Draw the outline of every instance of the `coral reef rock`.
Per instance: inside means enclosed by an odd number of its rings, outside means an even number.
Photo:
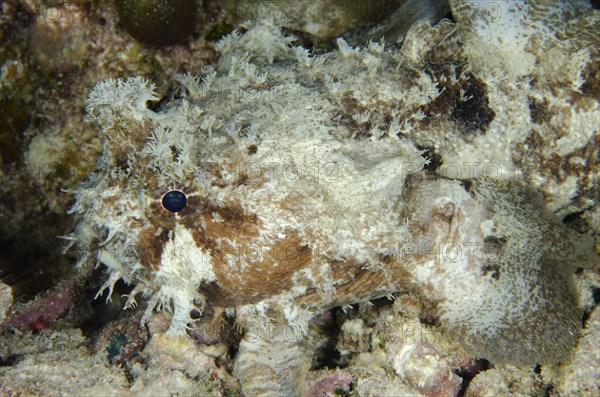
[[[43,330],[40,334],[35,336],[30,333],[5,335],[0,341],[0,352],[4,358],[13,357],[17,362],[14,367],[0,367],[0,390],[3,395],[13,396],[26,395],[81,395],[82,390],[92,387],[97,383],[104,383],[123,388],[127,385],[127,379],[125,373],[120,369],[109,366],[103,353],[91,355],[86,345],[87,341],[80,330],[73,329],[66,331],[55,331]]]
[[[13,297],[12,290],[10,286],[0,281],[0,323],[2,323],[9,313],[11,307],[13,303]]]
[[[241,23],[248,20],[268,20],[272,23],[319,37],[333,37],[345,33],[352,37],[362,36],[363,40],[384,35],[388,39],[395,40],[401,38],[416,20],[425,19],[437,21],[449,12],[448,2],[441,0],[427,0],[418,2],[403,0],[375,0],[367,2],[350,2],[343,0],[318,1],[306,0],[295,1],[290,8],[290,3],[259,0],[248,0],[242,1],[224,0],[222,3],[226,16],[237,23]]]
[[[562,368],[564,372],[561,383],[557,387],[558,391],[563,395],[579,395],[592,396],[600,391],[600,382],[598,377],[599,371],[598,367],[600,360],[600,353],[598,349],[597,343],[600,338],[600,311],[597,307],[592,313],[586,324],[585,328],[574,355],[572,362]]]

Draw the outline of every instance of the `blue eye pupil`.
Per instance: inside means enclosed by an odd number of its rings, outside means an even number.
[[[162,204],[165,209],[169,211],[174,213],[182,211],[185,207],[187,203],[187,199],[186,195],[182,192],[177,190],[167,192],[162,199]]]

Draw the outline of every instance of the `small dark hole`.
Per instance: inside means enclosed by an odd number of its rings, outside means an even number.
[[[585,327],[587,322],[590,317],[593,310],[598,304],[600,301],[600,288],[592,288],[593,306],[589,311],[587,310],[583,312],[582,319],[582,326]]]
[[[472,182],[468,180],[462,180],[461,182],[465,190],[470,193],[472,190]]]
[[[453,371],[462,378],[461,387],[456,397],[460,397],[464,396],[467,389],[470,383],[475,376],[481,372],[488,370],[492,367],[489,361],[485,359],[475,359],[465,367],[459,368]]]
[[[16,363],[18,355],[14,355],[10,354],[12,355],[0,356],[0,367],[7,366],[12,366]]]
[[[593,288],[593,290],[592,294],[593,298],[594,306],[597,306],[600,301],[600,288]]]

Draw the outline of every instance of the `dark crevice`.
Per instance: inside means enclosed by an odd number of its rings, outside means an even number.
[[[484,359],[474,359],[469,365],[454,370],[455,373],[462,378],[461,387],[456,397],[462,397],[464,396],[469,385],[476,375],[493,367],[488,360]]]
[[[98,298],[94,299],[101,285],[98,281],[106,277],[104,268],[95,269],[94,275],[89,279],[94,281],[84,286],[84,293],[81,302],[80,315],[77,317],[81,319],[77,326],[82,329],[84,336],[93,337],[100,333],[108,323],[117,319],[121,316],[130,316],[132,311],[124,311],[123,308],[126,299],[121,297],[130,293],[134,286],[126,284],[122,279],[115,283],[111,302],[107,301],[108,293],[108,289],[104,290],[102,294]],[[136,300],[141,307],[142,305],[141,298],[139,295]]]
[[[585,219],[581,216],[585,213],[583,211],[573,213],[569,214],[562,218],[562,222],[568,227],[578,232],[583,234],[587,233],[590,229],[589,225]]]
[[[316,357],[316,365],[312,368],[316,370],[325,369],[344,368],[345,365],[340,364],[341,355],[336,348],[335,343],[328,343],[318,351]],[[337,337],[333,340],[337,341]]]
[[[17,361],[18,355],[10,354],[9,355],[3,356],[0,355],[0,367],[11,366],[13,366]]]
[[[183,91],[188,94],[189,93],[185,87],[177,86],[173,85],[173,86],[168,87],[166,94],[162,96],[159,100],[152,101],[148,101],[148,109],[154,112],[159,112],[164,110],[167,105],[173,101],[179,100],[183,98]]]
[[[441,156],[437,153],[431,148],[416,146],[420,150],[426,150],[425,155],[430,162],[424,166],[424,170],[434,173],[438,170],[441,165],[442,161]]]
[[[592,307],[588,310],[584,310],[582,317],[582,326],[585,327],[587,322],[591,315],[591,314],[600,301],[600,288],[596,287],[592,287],[592,291],[593,303]]]
[[[317,350],[314,355],[313,369],[317,370],[326,368],[330,369],[337,368],[342,368],[344,367],[340,361],[341,355],[337,349],[337,345],[340,332],[340,320],[338,315],[340,310],[338,307],[331,310],[331,312],[333,321],[327,323],[322,329],[324,335],[327,342]]]
[[[546,385],[544,391],[543,397],[549,397],[555,394],[553,392],[554,389],[554,385]]]
[[[54,287],[62,280],[75,274],[75,270],[72,264],[73,257],[71,251],[66,255],[62,254],[62,241],[55,236],[68,234],[71,224],[69,219],[55,214],[46,214],[34,212],[20,201],[22,197],[0,197],[2,204],[10,210],[14,200],[14,212],[28,213],[28,217],[21,222],[9,222],[0,226],[0,276],[4,282],[12,287],[12,291],[15,301],[25,302]],[[26,189],[22,194],[36,194]]]
[[[464,189],[469,193],[473,192],[472,191],[472,182],[469,180],[462,180],[461,183]]]
[[[222,324],[221,333],[223,342],[228,348],[227,360],[218,359],[216,362],[217,366],[224,368],[228,374],[233,375],[234,371],[233,364],[239,351],[240,342],[243,336],[236,325],[236,321],[234,316],[222,316]]]

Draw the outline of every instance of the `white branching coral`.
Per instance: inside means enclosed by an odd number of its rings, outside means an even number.
[[[543,185],[511,178],[524,173],[524,158],[512,158],[542,125],[535,122],[536,110],[503,86],[490,95],[492,82],[485,65],[463,66],[450,62],[434,64],[376,44],[354,49],[339,39],[337,50],[313,56],[290,45],[292,41],[271,24],[248,25],[245,34],[233,34],[220,42],[221,60],[202,77],[179,76],[182,94],[162,104],[159,112],[149,110],[144,103],[157,99],[151,84],[139,78],[102,82],[90,93],[88,111],[100,125],[107,141],[100,170],[74,193],[77,200],[72,210],[81,220],[78,236],[83,250],[109,268],[109,288],[120,276],[150,296],[146,319],[156,307],[174,312],[170,333],[184,336],[191,312],[209,306],[236,316],[240,325],[257,320],[306,326],[307,320],[323,309],[366,301],[406,290],[436,304],[441,325],[458,335],[472,354],[514,364],[555,363],[567,359],[579,333],[580,311],[573,285],[574,268],[597,265],[591,237],[568,230],[546,208],[535,189],[546,193]],[[236,370],[246,391],[259,390],[292,394],[301,392],[298,380],[306,369],[301,349],[280,340],[254,342],[250,330],[241,345]],[[586,104],[567,117],[580,124],[586,136],[598,137],[598,126],[591,123],[590,113],[598,112],[598,97],[579,98]],[[535,95],[535,102],[558,103],[575,94],[549,88]],[[504,170],[520,171],[489,176],[469,160],[480,156]],[[583,160],[577,178],[584,190],[597,171]],[[247,357],[264,355],[259,371]],[[285,360],[292,360],[294,367],[285,373]],[[536,155],[545,156],[545,148],[538,145]],[[539,169],[540,177],[549,178],[548,170]],[[466,48],[475,52],[473,37]],[[493,145],[503,138],[500,151]]]

